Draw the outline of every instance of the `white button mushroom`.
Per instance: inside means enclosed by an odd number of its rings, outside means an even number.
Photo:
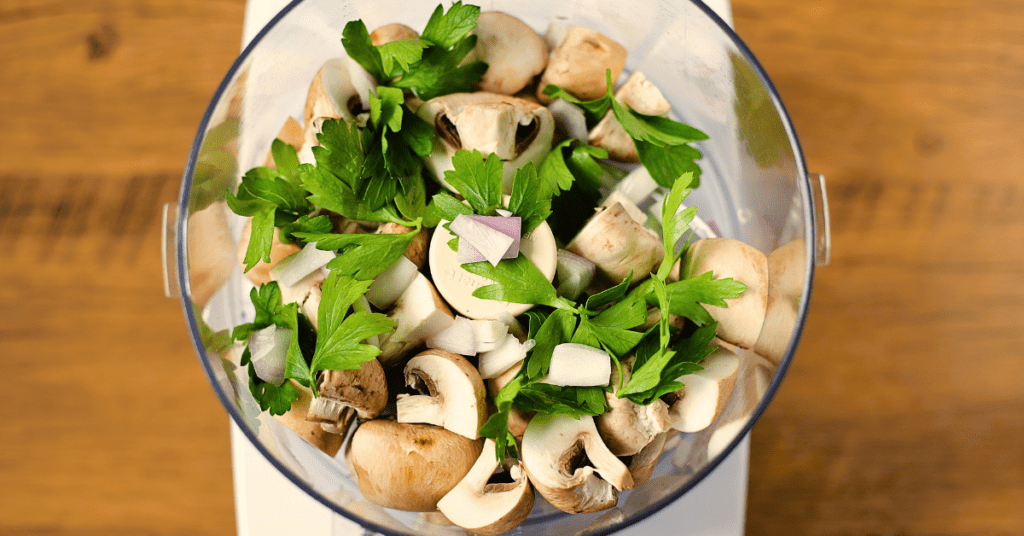
[[[548,58],[548,49],[544,40],[531,28],[519,19],[505,13],[495,11],[479,13],[476,28],[471,32],[478,36],[477,44],[463,62],[482,61],[488,63],[488,68],[477,88],[484,91],[508,95],[516,94],[527,85],[533,77],[541,73],[547,64]]]
[[[569,513],[589,513],[607,509],[615,506],[617,499],[616,490],[624,490],[633,488],[633,480],[626,466],[608,450],[599,436],[592,417],[584,415],[578,420],[568,416],[539,414],[530,421],[523,436],[521,453],[523,466],[536,489],[552,506]],[[582,466],[584,458],[589,459],[592,465]]]
[[[468,473],[481,454],[483,441],[470,439],[436,426],[420,424],[404,424],[389,420],[379,419],[364,423],[354,432],[347,454],[347,459],[357,480],[361,492],[366,499],[383,507],[406,511],[427,512],[436,510],[438,501],[453,489]]]
[[[471,439],[477,439],[479,429],[487,419],[486,388],[477,370],[463,356],[443,350],[431,349],[414,356],[407,364],[404,371],[406,384],[428,394],[410,395],[400,394],[397,398],[397,420],[402,423],[425,423],[442,427]]]
[[[604,96],[607,90],[606,71],[610,69],[613,82],[617,79],[625,66],[627,51],[622,45],[603,35],[589,28],[575,27],[564,28],[553,25],[548,30],[547,40],[552,49],[547,66],[541,77],[537,93],[538,98],[545,103],[549,100],[542,90],[549,84],[560,86],[582,100],[593,100]]]
[[[485,157],[494,152],[503,162],[503,189],[506,194],[511,193],[512,180],[517,169],[531,161],[537,169],[551,149],[554,132],[554,121],[547,107],[515,97],[485,92],[451,94],[431,99],[418,108],[417,115],[435,127],[436,134],[432,154],[424,160],[426,167],[441,184],[452,189],[444,180],[444,172],[452,169],[452,157],[458,149],[479,150]]]
[[[398,299],[388,315],[395,323],[395,330],[380,341],[382,352],[378,357],[385,366],[393,366],[412,350],[432,336],[449,327],[454,323],[454,316],[438,294],[433,285],[423,274],[419,272],[409,286]]]
[[[699,364],[705,369],[676,379],[686,387],[666,397],[672,401],[668,411],[672,427],[679,431],[691,433],[705,429],[720,415],[733,391],[739,369],[739,359],[736,354],[725,348],[718,348]]]
[[[711,271],[715,279],[732,278],[746,285],[747,289],[737,298],[726,299],[727,308],[711,306],[706,307],[710,316],[718,322],[717,336],[725,341],[743,348],[751,348],[757,339],[765,319],[768,290],[768,261],[764,254],[751,246],[738,240],[722,238],[710,238],[695,241],[687,249],[682,260],[681,277],[687,279]]]
[[[629,457],[627,467],[634,481],[634,486],[638,488],[644,485],[649,480],[666,445],[667,439],[670,434],[666,432],[657,435],[645,446],[637,453]]]
[[[658,88],[639,71],[635,71],[615,93],[615,98],[626,107],[640,114],[666,117],[672,108]],[[607,149],[611,159],[623,162],[639,162],[637,150],[632,139],[615,117],[613,112],[609,109],[603,118],[589,133],[590,144]]]
[[[664,256],[664,251],[661,239],[634,220],[620,201],[602,209],[594,215],[580,231],[566,249],[595,263],[599,273],[608,283],[617,284],[632,272],[634,284],[648,277],[652,269],[659,264]]]
[[[754,351],[770,360],[773,364],[778,365],[784,356],[796,325],[806,269],[805,240],[799,239],[778,248],[768,256],[768,267],[769,275],[766,317],[759,335],[754,345]]]
[[[369,109],[369,94],[376,86],[372,78],[360,65],[350,58],[346,56],[327,61],[316,74],[309,88],[303,118],[307,134],[319,132],[323,121],[330,119],[340,119],[351,123],[360,111]]]
[[[498,483],[492,484],[488,482],[498,468],[498,461],[494,454],[495,445],[493,440],[486,439],[481,454],[467,475],[446,495],[437,504],[438,510],[454,524],[475,534],[494,535],[506,532],[521,524],[528,516],[534,504],[534,494],[528,479],[519,465],[514,465],[508,470],[513,480],[511,483]]]
[[[671,427],[666,403],[659,399],[648,405],[638,405],[627,399],[617,397],[617,390],[620,383],[618,369],[613,366],[612,370],[611,385],[615,387],[614,392],[606,392],[605,397],[610,407],[608,411],[594,418],[595,424],[608,449],[617,456],[632,456],[639,453],[660,435]],[[623,385],[629,381],[632,359],[622,362]]]

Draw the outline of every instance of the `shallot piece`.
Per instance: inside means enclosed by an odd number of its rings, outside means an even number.
[[[283,384],[287,350],[290,344],[292,331],[286,328],[280,328],[274,324],[266,328],[253,332],[249,342],[249,349],[256,374],[260,378],[269,383],[279,385]]]
[[[609,354],[600,349],[583,344],[575,343],[563,343],[555,346],[551,359],[548,376],[543,381],[552,385],[581,387],[592,386],[604,386],[609,384],[611,376],[611,360]]]
[[[459,316],[451,326],[443,330],[426,340],[426,347],[442,350],[465,356],[473,356],[477,354],[477,348],[476,331],[473,323],[470,319]]]
[[[486,260],[495,266],[501,259],[510,259],[518,257],[521,237],[521,217],[459,215],[450,226],[451,231],[460,237],[460,242],[458,254],[458,262],[462,264]]]
[[[557,253],[557,261],[556,272],[558,279],[557,291],[558,295],[575,301],[589,286],[593,280],[596,272],[596,265],[587,259],[565,250],[559,249]]]
[[[310,274],[324,266],[337,256],[335,252],[317,249],[315,243],[308,243],[298,252],[289,256],[282,260],[270,270],[271,278],[286,286],[292,286]]]
[[[375,279],[367,291],[366,296],[370,303],[379,309],[386,310],[390,308],[411,284],[418,272],[417,265],[403,255]]]
[[[517,363],[526,358],[527,352],[535,346],[535,340],[529,339],[522,343],[513,334],[508,334],[500,345],[494,349],[480,354],[478,368],[482,378],[487,379],[496,378],[510,369]]]

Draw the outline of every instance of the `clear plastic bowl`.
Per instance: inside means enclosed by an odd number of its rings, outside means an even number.
[[[625,75],[639,69],[664,92],[677,118],[706,132],[711,139],[696,145],[704,154],[702,184],[687,201],[698,206],[699,234],[740,239],[767,253],[789,242],[802,240],[803,290],[784,356],[775,364],[744,350],[737,384],[722,415],[705,431],[671,437],[648,485],[621,494],[616,509],[593,514],[571,515],[555,510],[539,497],[529,519],[509,534],[609,534],[643,519],[679,498],[712,471],[745,436],[769,403],[791,360],[806,317],[815,263],[827,262],[827,218],[820,178],[809,178],[795,132],[776,91],[755,58],[730,27],[700,1],[639,0],[614,2],[529,0],[483,1],[482,9],[510,12],[543,34],[550,23],[585,26],[611,37],[629,49]],[[235,256],[243,221],[225,208],[224,191],[236,185],[242,172],[263,163],[270,144],[289,115],[300,119],[310,81],[325,61],[345,54],[339,38],[345,22],[361,18],[370,29],[396,21],[421,29],[436,4],[417,0],[304,0],[291,3],[264,28],[237,59],[217,91],[203,119],[187,165],[177,210],[169,214],[167,259],[169,294],[180,295],[197,354],[226,410],[258,451],[302,490],[336,512],[377,533],[386,534],[431,534],[465,534],[461,529],[433,524],[422,514],[386,510],[363,500],[343,461],[344,448],[333,460],[297,437],[275,419],[262,415],[248,391],[245,371],[236,366],[240,351],[225,348],[221,331],[252,319],[248,280],[243,277]],[[655,206],[661,195],[657,190],[641,199],[643,209]]]

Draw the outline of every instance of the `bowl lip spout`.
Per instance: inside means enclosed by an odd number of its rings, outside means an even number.
[[[718,26],[752,68],[770,96],[792,146],[798,180],[797,189],[802,199],[804,230],[806,268],[803,297],[798,307],[796,324],[788,348],[763,396],[739,432],[722,451],[688,479],[680,488],[653,502],[616,524],[587,532],[591,536],[601,536],[622,530],[644,520],[678,499],[703,480],[723,462],[746,437],[772,400],[786,374],[803,331],[811,295],[815,264],[815,230],[821,223],[813,207],[813,194],[802,149],[790,117],[774,85],[760,63],[740,37],[719,15],[700,0],[667,0],[671,2],[690,3]],[[301,490],[334,512],[378,534],[392,536],[411,534],[381,525],[350,512],[312,487],[310,483],[299,477],[261,442],[245,420],[230,393],[225,392],[206,355],[207,350],[202,342],[198,319],[188,292],[187,242],[187,225],[190,196],[200,150],[216,107],[254,49],[274,27],[304,0],[292,0],[266,24],[244,48],[225,75],[206,109],[191,148],[182,181],[177,209],[177,221],[174,233],[174,245],[177,256],[177,275],[183,309],[196,353],[217,396],[233,421],[259,453]],[[547,519],[528,520],[521,526],[529,532],[531,525],[546,523]]]

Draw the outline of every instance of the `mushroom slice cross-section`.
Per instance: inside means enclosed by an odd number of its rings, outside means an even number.
[[[609,451],[599,436],[592,417],[584,415],[578,420],[565,415],[537,414],[528,424],[522,440],[522,464],[535,488],[552,506],[569,513],[588,513],[604,510],[615,506],[617,499],[616,490],[624,490],[633,488],[633,479],[624,463]],[[584,465],[585,460],[589,460],[592,465]]]
[[[328,425],[326,429],[335,429],[344,430],[351,421],[352,413],[356,414],[362,421],[378,417],[386,406],[388,399],[387,384],[383,368],[376,358],[361,364],[360,369],[348,370],[326,370],[321,373],[318,380],[318,391],[320,395],[311,402],[307,416],[307,420]]]
[[[605,397],[611,409],[594,418],[597,429],[610,451],[617,456],[632,456],[637,454],[664,432],[671,428],[667,404],[658,398],[649,405],[639,405],[625,398],[618,398],[617,389],[620,382],[617,368],[612,367],[611,385],[616,386],[615,392],[606,392]],[[632,358],[623,362],[622,372],[623,378],[622,384],[629,383]]]
[[[397,398],[397,419],[403,423],[423,423],[437,425],[471,439],[477,439],[479,429],[487,419],[486,387],[475,367],[460,355],[440,349],[431,349],[414,356],[407,364],[404,371],[407,384],[428,394],[408,395],[400,394]]]
[[[706,429],[720,415],[734,389],[739,369],[739,356],[727,349],[721,346],[701,362],[703,370],[680,377],[678,381],[685,387],[665,397],[672,401],[668,413],[672,423],[672,427],[680,431],[691,433]]]
[[[500,464],[494,454],[495,442],[488,438],[484,443],[481,454],[469,472],[455,487],[438,502],[437,507],[450,521],[460,527],[476,534],[493,535],[504,533],[516,527],[525,520],[532,508],[534,501],[534,493],[527,477],[519,465],[514,465],[508,470],[513,481],[509,483],[488,483]]]

